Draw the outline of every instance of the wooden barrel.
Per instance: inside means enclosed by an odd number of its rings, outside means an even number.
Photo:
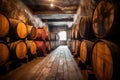
[[[7,35],[9,31],[10,24],[9,23],[9,19],[4,15],[0,13],[0,37],[3,37]]]
[[[50,32],[48,30],[46,33],[46,40],[48,40],[49,42],[50,38]]]
[[[9,47],[8,46],[4,41],[0,41],[0,66],[4,64],[8,61],[10,53]]]
[[[45,40],[46,38],[46,31],[42,28],[37,28],[36,37],[37,40]]]
[[[25,42],[21,40],[17,41],[16,41],[9,44],[10,48],[10,57],[13,59],[24,59],[26,57],[27,53],[27,46]]]
[[[72,52],[74,55],[75,51],[75,40],[72,40]]]
[[[79,47],[81,42],[79,40],[75,40],[75,51],[74,55],[79,55]]]
[[[50,34],[51,38],[51,40],[55,40],[55,33],[51,32]]]
[[[55,49],[55,41],[51,41],[51,48],[54,49]]]
[[[80,37],[83,38],[92,38],[93,36],[92,25],[91,27],[92,19],[91,21],[92,18],[88,16],[83,16],[82,18],[81,16],[80,23],[80,29],[79,27]]]
[[[9,18],[10,23],[10,27],[9,36],[14,39],[23,39],[27,37],[28,31],[26,26],[25,23],[21,22],[21,21]]]
[[[75,27],[73,25],[71,32],[71,38],[74,39],[75,37]]]
[[[28,25],[27,26],[28,34],[27,38],[30,39],[35,39],[36,37],[36,27],[35,27]]]
[[[54,41],[51,41],[52,50],[53,49],[55,49],[55,45]]]
[[[59,40],[59,35],[57,34],[56,33],[55,40]]]
[[[42,39],[45,40],[46,38],[46,31],[43,29],[42,35]]]
[[[59,41],[57,41],[59,40],[55,41],[55,45],[57,46],[54,47],[58,47],[59,45]]]
[[[51,50],[51,46],[50,41],[47,41],[46,44],[46,48],[47,52],[50,52]]]
[[[96,37],[100,38],[109,37],[113,37],[111,38],[116,37],[118,38],[118,36],[120,33],[120,26],[119,28],[120,24],[119,25],[120,21],[120,17],[119,19],[120,15],[120,9],[118,5],[113,3],[114,2],[111,2],[107,0],[103,0],[99,2],[94,11],[92,21],[92,26],[94,33],[96,36]]]
[[[46,56],[46,42],[44,41],[35,41],[37,48],[37,54],[39,55]]]
[[[79,26],[81,25],[77,24],[76,23],[75,30],[75,39],[79,39]]]
[[[72,46],[72,40],[70,39],[67,40],[67,45],[70,50],[71,50]]]
[[[97,78],[97,80],[120,80],[120,50],[118,46],[115,46],[117,45],[109,41],[103,40],[97,40],[94,45],[92,53],[92,63],[94,72]]]
[[[71,29],[70,29],[68,30],[67,31],[67,39],[71,39]]]
[[[27,50],[29,56],[30,53],[30,55],[34,55],[38,52],[36,52],[37,48],[36,43],[32,40],[28,40],[26,41],[27,47],[28,52]]]
[[[82,62],[88,65],[91,65],[92,59],[92,52],[93,42],[88,40],[82,40],[82,41],[80,45],[80,57]]]

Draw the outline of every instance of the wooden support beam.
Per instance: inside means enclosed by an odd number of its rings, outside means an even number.
[[[72,22],[73,20],[73,18],[64,18],[62,19],[42,19],[43,22],[47,22],[45,21],[50,22],[57,22],[68,21]]]
[[[37,12],[31,12],[35,15],[40,14],[75,14],[77,12],[75,11],[35,11]]]

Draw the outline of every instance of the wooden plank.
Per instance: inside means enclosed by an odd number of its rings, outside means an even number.
[[[48,80],[51,79],[56,79],[56,74],[58,69],[59,61],[60,54],[58,50],[57,55],[51,69],[49,74],[47,78]],[[58,49],[59,49],[59,48],[58,47]]]
[[[79,68],[78,67],[74,59],[73,60],[73,56],[72,56],[70,51],[67,46],[67,50],[66,50],[69,54],[72,60],[75,70],[77,74],[76,73],[78,80],[84,80]]]
[[[66,55],[66,59],[68,71],[69,74],[68,75],[69,80],[77,80],[75,75],[74,68],[73,70],[74,66],[73,68],[71,61],[71,58],[67,52],[65,50]]]
[[[63,68],[64,64],[63,65],[64,59],[64,57],[63,50],[60,50],[60,52],[59,63],[58,70],[56,76],[56,80],[63,80],[64,79],[63,75],[64,77],[63,72],[64,72]]]
[[[48,75],[50,70],[51,70],[51,67],[54,61],[57,54],[57,52],[54,52],[54,55],[53,53],[50,59],[49,59],[47,64],[46,64],[41,72],[40,77],[39,75],[38,80],[44,80],[46,79]],[[45,64],[45,63],[44,62],[44,64]],[[40,78],[41,79],[39,79],[39,78]]]
[[[13,70],[7,74],[1,77],[0,76],[0,80],[3,80],[7,79],[11,80],[16,79],[18,80],[20,77],[20,79],[26,75],[23,75],[23,73],[24,73],[31,69],[31,66],[33,66],[37,64],[39,61],[40,63],[40,59],[37,58],[32,61],[27,63],[27,64],[28,65],[24,64],[16,69],[14,70]],[[22,77],[21,78],[21,76],[22,76]],[[1,78],[2,78],[3,79],[1,79]]]
[[[64,80],[69,80],[68,77],[68,71],[66,59],[66,54],[64,50]]]
[[[66,46],[61,46],[57,48],[57,49],[52,52],[46,57],[41,61],[40,62],[40,58],[37,58],[32,61],[28,63],[23,65],[15,70],[14,70],[7,74],[1,77],[0,76],[0,80],[9,80],[7,79],[12,80],[83,80],[82,74],[81,74],[79,69],[69,50]]]

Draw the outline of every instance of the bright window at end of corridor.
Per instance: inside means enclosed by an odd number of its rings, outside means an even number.
[[[58,40],[62,40],[66,41],[67,39],[66,40],[67,35],[66,37],[66,31],[62,31],[58,33],[60,39]]]

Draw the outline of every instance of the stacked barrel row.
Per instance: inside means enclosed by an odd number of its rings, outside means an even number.
[[[90,16],[82,16],[80,20],[79,24],[74,24],[76,25],[72,27],[71,32],[71,45],[70,47],[73,54],[73,55],[77,55],[82,63],[84,63],[87,67],[88,65],[90,66],[94,69],[92,70],[95,75],[97,79],[98,80],[118,80],[120,79],[119,75],[120,77],[120,39],[118,35],[120,35],[120,17],[120,13],[119,4],[111,1],[110,1],[103,0],[99,2],[94,11],[92,17]],[[79,25],[79,29],[77,29],[77,25]]]
[[[40,28],[41,27],[37,28],[37,32],[35,41],[37,46],[37,51],[38,55],[43,55],[46,56],[49,51],[50,53],[51,47],[50,36],[50,32],[47,30],[45,26],[42,27]],[[42,51],[42,54],[41,53]]]
[[[50,41],[50,32],[48,31],[46,26],[40,27],[42,28],[37,28],[31,25],[26,24],[23,22],[22,22],[19,20],[9,18],[3,14],[1,12],[0,14],[0,67],[4,65],[9,62],[14,62],[24,60],[28,60],[28,58],[32,58],[37,56],[38,55],[42,55],[46,56],[47,52],[51,50]]]
[[[53,50],[59,46],[59,37],[57,33],[51,32],[51,49]]]

